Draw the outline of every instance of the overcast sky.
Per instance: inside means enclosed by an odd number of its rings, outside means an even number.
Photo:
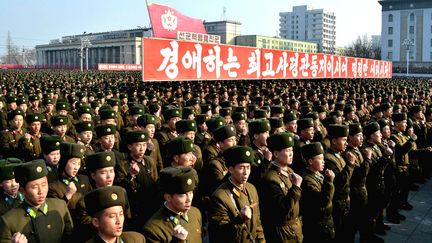
[[[138,26],[150,26],[145,0],[10,0],[1,0],[0,29],[0,56],[6,52],[6,38],[9,30],[13,41],[19,47],[31,48],[38,44],[46,44],[52,39],[56,39],[66,35],[72,35],[77,34],[136,28]],[[317,9],[323,8],[336,13],[337,29],[337,46],[345,46],[351,43],[357,36],[365,34],[372,35],[379,35],[381,31],[381,7],[377,0],[194,0],[161,0],[152,2],[166,4],[189,16],[209,21],[217,21],[222,19],[224,6],[226,10],[226,19],[242,22],[242,34],[255,34],[269,36],[275,36],[279,28],[279,12],[292,11],[292,6],[303,5],[309,5]]]

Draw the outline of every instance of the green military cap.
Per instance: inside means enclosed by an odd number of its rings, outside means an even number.
[[[312,112],[307,113],[304,118],[312,118],[310,119],[315,120],[319,119],[319,117],[318,112],[314,111],[310,111]]]
[[[386,119],[380,119],[377,121],[381,130],[383,128],[386,126],[390,126],[389,120],[388,122]]]
[[[398,122],[402,121],[407,120],[407,114],[405,113],[394,113],[393,112],[392,117],[393,122]]]
[[[294,135],[291,133],[285,132],[281,132],[283,133],[276,133],[271,135],[267,140],[267,145],[270,151],[277,151],[294,146]]]
[[[56,109],[57,111],[64,110],[68,111],[70,109],[70,105],[66,102],[57,102],[56,107]]]
[[[83,105],[79,107],[78,112],[78,116],[81,116],[83,114],[88,114],[93,115],[94,113],[93,108],[91,106],[87,105]]]
[[[232,108],[230,107],[226,107],[219,110],[219,112],[220,116],[223,117],[230,116],[232,111]]]
[[[119,100],[115,99],[110,99],[107,101],[108,103],[111,107],[117,106],[121,105],[120,104]]]
[[[194,146],[193,141],[185,137],[181,136],[177,137],[172,140],[167,144],[169,153],[172,155],[178,155],[186,153],[193,152],[194,150]]]
[[[71,158],[83,158],[85,153],[85,146],[80,144],[62,142],[60,146],[60,148],[61,160],[65,159],[66,161]]]
[[[329,138],[347,137],[349,131],[348,126],[342,125],[330,124],[327,129]]]
[[[179,108],[171,108],[167,109],[164,113],[164,117],[166,121],[170,120],[172,118],[177,117],[181,117],[181,112]]]
[[[259,119],[266,118],[267,116],[267,111],[263,109],[257,109],[255,110],[254,111],[254,117],[255,119]]]
[[[37,159],[29,162],[23,163],[19,165],[14,168],[14,172],[16,181],[20,184],[21,187],[25,187],[25,186],[28,182],[36,180],[45,177],[48,173],[46,166],[45,161],[41,159]]]
[[[12,120],[16,117],[15,116],[19,115],[24,117],[24,113],[25,114],[21,109],[17,108],[17,109],[10,111],[7,115],[8,121]]]
[[[105,187],[98,188],[86,194],[84,199],[86,207],[86,211],[93,217],[99,212],[103,211],[105,209],[115,206],[122,206],[125,211],[127,197],[125,189],[119,186],[109,186]]]
[[[251,112],[256,111],[254,110],[258,109],[258,105],[256,104],[248,104],[247,107],[248,111]]]
[[[187,101],[186,100],[186,105],[188,106],[199,105],[200,103],[199,99],[197,98],[193,98],[191,99]]]
[[[267,132],[271,130],[270,124],[268,120],[266,119],[256,119],[258,120],[254,120],[249,123],[249,131],[251,135],[259,133]]]
[[[212,108],[211,104],[201,104],[200,106],[202,115],[203,113],[207,113],[207,112],[212,110]]]
[[[75,124],[75,128],[78,133],[80,133],[86,131],[92,131],[94,130],[94,126],[92,122],[88,121],[80,121]]]
[[[190,131],[197,131],[197,126],[195,120],[185,119],[179,120],[181,121],[176,122],[175,127],[176,125],[176,130],[178,133],[182,133]]]
[[[346,105],[344,109],[342,110],[344,110],[344,114],[347,114],[351,112],[354,112],[354,107],[350,105]]]
[[[8,104],[13,103],[15,102],[16,104],[17,100],[17,97],[13,95],[7,95],[6,97],[6,101]]]
[[[138,126],[143,127],[144,127],[149,124],[153,124],[154,125],[156,124],[156,120],[155,116],[147,113],[146,113],[139,117],[138,116],[137,122]]]
[[[281,118],[271,117],[272,118],[268,118],[268,120],[270,124],[271,129],[275,129],[280,128],[284,126],[283,120]]]
[[[420,105],[415,105],[411,107],[410,106],[409,112],[410,114],[414,114],[419,112],[423,110],[422,109]]]
[[[55,116],[51,118],[51,124],[52,126],[67,125],[69,121],[69,118],[66,116]]]
[[[247,107],[239,106],[237,108],[236,106],[233,112],[242,112],[247,113]]]
[[[152,103],[148,105],[149,112],[152,114],[154,114],[160,109],[160,105],[156,103]]]
[[[236,130],[234,126],[230,124],[231,125],[223,125],[215,129],[213,132],[214,137],[215,141],[219,142],[231,137],[236,136]]]
[[[198,125],[200,125],[204,123],[208,120],[208,115],[204,114],[198,114],[197,116],[196,114],[195,121],[196,121]]]
[[[42,105],[46,105],[45,106],[49,104],[54,104],[54,100],[50,98],[45,98],[42,103],[44,104]]]
[[[61,137],[54,135],[52,136],[48,135],[44,135],[40,137],[40,142],[42,150],[42,151],[44,154],[48,154],[52,152],[53,151],[60,150]]]
[[[384,103],[380,105],[380,109],[381,111],[385,111],[393,107],[391,105],[390,103]]]
[[[326,112],[325,107],[321,105],[317,106],[315,106],[311,109],[314,111],[319,113]]]
[[[271,111],[271,114],[284,113],[284,109],[285,110],[283,106],[277,105],[272,106],[270,107]]]
[[[133,131],[128,131],[125,135],[125,139],[127,144],[138,142],[146,142],[148,141],[150,137],[149,137],[148,133],[142,130],[137,130]]]
[[[366,137],[368,137],[372,134],[378,131],[380,131],[380,126],[378,122],[372,122],[368,123],[363,129],[363,132]]]
[[[218,116],[214,117],[213,117],[206,121],[206,124],[210,132],[214,132],[215,129],[223,125],[224,125],[224,119],[222,117]]]
[[[114,125],[109,124],[105,125],[99,125],[95,127],[96,134],[98,138],[108,135],[112,135],[116,134],[116,126]]]
[[[401,110],[402,108],[403,107],[399,104],[394,104],[393,109],[394,110]]]
[[[44,118],[42,114],[38,113],[31,113],[26,115],[26,120],[27,124],[31,124],[33,122],[42,122]]]
[[[113,92],[109,89],[106,89],[104,92],[105,95],[111,95],[112,93]]]
[[[290,111],[291,112],[286,112],[283,117],[283,121],[285,124],[295,120],[299,120],[298,119],[294,112]]]
[[[143,107],[135,105],[136,106],[132,106],[129,110],[129,115],[133,116],[134,115],[143,115],[145,111]]]
[[[87,168],[90,172],[94,172],[100,169],[108,167],[114,167],[116,163],[116,160],[114,152],[110,151],[105,151],[107,152],[97,152],[93,154],[88,155],[85,159]]]
[[[4,159],[0,160],[0,182],[4,181],[5,180],[10,180],[15,178],[14,171],[15,166],[17,166],[22,163],[23,163],[23,161],[17,158],[6,158],[8,159]]]
[[[234,113],[233,113],[231,117],[234,123],[238,121],[245,120],[247,119],[246,113],[242,112],[236,112]]]
[[[160,188],[162,192],[172,194],[184,194],[188,192],[194,191],[198,184],[198,174],[194,169],[190,167],[180,166],[174,167],[168,167],[161,170],[159,176],[160,180],[159,181]]]
[[[223,156],[225,160],[225,162],[228,167],[231,166],[235,167],[235,165],[242,163],[247,163],[252,164],[254,161],[254,152],[251,147],[245,146],[235,146],[230,148],[229,148],[223,152]]]
[[[302,118],[297,121],[297,127],[298,131],[312,127],[314,127],[314,123],[312,118]]]
[[[182,110],[182,119],[187,119],[191,114],[196,115],[195,111],[193,107],[184,107]]]
[[[105,109],[99,110],[99,115],[101,120],[114,119],[116,118],[116,112],[111,108],[107,109]]]
[[[120,99],[123,99],[128,98],[128,95],[124,93],[121,93],[119,96]]]
[[[357,123],[352,123],[354,124],[349,124],[349,136],[352,136],[363,132],[361,124]]]
[[[324,150],[322,144],[319,142],[312,142],[314,143],[306,144],[301,148],[301,152],[303,157],[306,161],[309,159],[321,154],[324,154]]]
[[[227,100],[223,100],[225,101],[221,101],[220,104],[220,105],[222,108],[231,107],[232,105],[231,101]]]
[[[18,98],[16,102],[18,104],[16,105],[26,104],[27,103],[27,99],[23,97],[19,97],[21,98]]]

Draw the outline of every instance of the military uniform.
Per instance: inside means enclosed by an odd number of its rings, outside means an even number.
[[[18,206],[24,201],[24,196],[19,192],[18,191],[15,197],[14,197],[8,194],[2,189],[0,189],[0,216],[9,211],[9,210]],[[0,160],[0,183],[6,180],[11,180],[15,178],[13,171],[14,167],[20,164],[22,161],[18,159],[12,158],[10,158],[6,160]]]
[[[20,130],[7,129],[1,133],[0,140],[0,148],[1,154],[3,158],[16,157],[18,150],[17,152],[18,145],[18,141],[23,137],[26,132],[26,131],[22,129]]]

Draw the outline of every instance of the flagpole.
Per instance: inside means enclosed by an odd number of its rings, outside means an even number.
[[[149,5],[151,5],[150,1],[148,0],[146,0],[146,5],[148,12],[148,14],[150,22],[152,33],[152,37],[154,38],[155,36],[152,22],[152,18],[150,16]]]

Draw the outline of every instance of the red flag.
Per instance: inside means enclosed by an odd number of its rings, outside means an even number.
[[[159,4],[151,3],[147,3],[151,23],[152,25],[154,37],[161,38],[171,38],[176,39],[178,31],[192,32],[197,33],[207,34],[202,20],[189,17],[182,14],[178,11],[168,6]]]

